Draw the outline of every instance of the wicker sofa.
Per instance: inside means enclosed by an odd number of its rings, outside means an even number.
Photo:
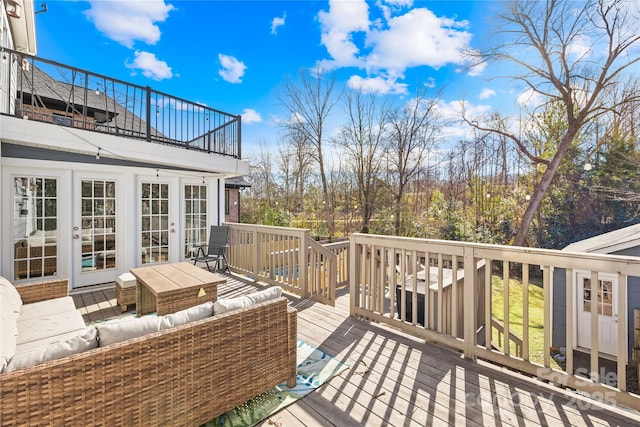
[[[99,347],[11,372],[0,373],[0,426],[48,425],[80,425],[131,426],[172,425],[189,426],[204,423],[283,382],[293,386],[296,380],[296,354],[297,312],[281,297],[230,311],[137,337]],[[16,286],[24,304],[66,296],[68,292],[67,280]]]

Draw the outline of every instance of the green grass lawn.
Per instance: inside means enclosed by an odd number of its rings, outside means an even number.
[[[530,283],[528,287],[528,312],[529,320],[528,324],[529,342],[529,360],[536,363],[543,364],[544,356],[544,321],[543,290],[541,285]],[[509,279],[509,330],[519,337],[523,338],[523,300],[524,286],[519,280]],[[492,275],[492,315],[501,322],[504,322],[504,289],[502,277]],[[511,342],[510,354],[515,355],[515,344]],[[550,366],[561,369],[552,357]],[[495,328],[492,332],[493,341],[497,339]]]

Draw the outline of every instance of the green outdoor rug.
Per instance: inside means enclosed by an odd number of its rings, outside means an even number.
[[[348,365],[328,355],[310,344],[298,339],[297,344],[297,385],[293,388],[288,388],[284,382],[273,389],[256,397],[232,410],[203,425],[203,427],[247,427],[255,425],[306,395],[332,378],[348,368]]]

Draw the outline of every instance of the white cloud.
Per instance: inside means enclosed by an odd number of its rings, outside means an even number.
[[[425,83],[424,82],[424,86],[428,88],[432,88],[436,87],[436,82],[434,78],[433,77],[429,77]]]
[[[367,44],[374,46],[366,61],[368,68],[393,70],[402,74],[407,67],[428,66],[437,69],[448,64],[461,64],[465,62],[462,52],[468,45],[471,39],[471,34],[461,30],[469,25],[466,21],[456,21],[446,18],[438,18],[429,9],[415,8],[403,15],[391,18],[388,23],[388,29],[380,30],[374,29],[367,35]]]
[[[389,5],[398,6],[409,7],[413,5],[413,0],[386,0],[386,3]]]
[[[480,75],[484,71],[488,64],[484,61],[482,61],[477,63],[468,65],[466,67],[462,68],[459,69],[458,72],[462,72],[467,71],[469,76],[476,76]]]
[[[476,105],[460,100],[456,100],[449,102],[440,101],[436,106],[436,109],[440,116],[451,124],[442,128],[440,134],[443,139],[454,142],[460,140],[473,138],[473,129],[467,124],[462,121],[462,113],[463,109],[467,117],[472,120],[476,118],[484,117],[492,111],[493,107],[481,104]]]
[[[165,4],[164,0],[133,1],[115,0],[106,1],[100,0],[89,1],[91,8],[83,12],[105,36],[129,48],[133,47],[134,41],[138,40],[148,44],[156,44],[160,38],[161,32],[156,23],[165,21],[170,11],[174,9],[173,5]]]
[[[567,54],[571,56],[575,56],[578,58],[582,58],[587,56],[592,50],[589,37],[585,35],[578,35],[573,38],[571,43],[567,47]]]
[[[221,54],[219,54],[218,57],[222,68],[218,71],[219,75],[226,81],[230,83],[241,83],[247,66],[241,61],[232,56]]]
[[[145,77],[155,80],[161,80],[170,78],[173,76],[172,69],[168,66],[166,62],[157,59],[155,54],[142,51],[136,51],[134,54],[134,60],[130,63],[125,62],[125,66],[133,70],[140,70]]]
[[[368,92],[380,94],[407,94],[407,84],[400,83],[395,79],[389,79],[380,76],[365,78],[355,75],[350,77],[347,83],[348,87],[363,92]]]
[[[355,56],[359,53],[359,49],[354,42],[352,33],[369,31],[369,7],[365,0],[344,1],[336,0],[330,0],[329,5],[329,12],[320,11],[318,15],[321,26],[321,42],[326,48],[329,54],[338,67],[345,66],[360,66],[360,60]]]
[[[257,111],[253,109],[248,108],[243,110],[242,117],[242,124],[258,123],[263,121],[262,117],[261,116]]]
[[[492,97],[496,95],[496,92],[493,90],[488,88],[484,88],[479,95],[478,98],[482,100],[491,98]]]
[[[541,105],[545,102],[544,100],[544,96],[532,89],[529,88],[524,91],[518,95],[517,100],[518,104],[525,107],[536,107]]]
[[[317,66],[324,70],[330,70],[345,67],[357,67],[367,71],[368,77],[352,78],[352,85],[374,86],[379,85],[384,94],[394,86],[388,84],[404,77],[406,68],[426,66],[436,69],[451,64],[461,68],[469,64],[463,53],[468,50],[472,35],[468,30],[469,21],[437,16],[427,8],[417,8],[409,9],[413,4],[413,0],[393,0],[370,5],[380,9],[381,17],[371,21],[370,16],[369,4],[362,0],[345,1],[329,0],[329,11],[319,11],[318,16],[321,27],[321,41],[327,50],[329,58],[318,62]],[[478,75],[484,67],[483,64],[469,70],[469,75]]]
[[[413,6],[413,0],[387,0],[383,2],[377,2],[376,4],[380,9],[383,16],[385,20],[389,20],[392,17],[393,13],[403,9],[404,8],[408,8]]]
[[[278,27],[282,26],[285,24],[286,14],[285,14],[281,17],[274,17],[272,21],[271,28],[271,34],[277,34],[277,31]]]

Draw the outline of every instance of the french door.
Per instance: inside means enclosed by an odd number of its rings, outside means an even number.
[[[139,218],[140,222],[139,233],[140,250],[139,255],[139,261],[140,265],[163,263],[176,260],[178,251],[176,234],[177,202],[174,195],[177,191],[177,178],[164,181],[156,179],[140,179],[139,184]]]
[[[55,177],[47,177],[23,174],[11,176],[13,199],[12,211],[13,249],[13,281],[45,278],[49,276],[58,276],[60,250],[59,219],[59,179]]]
[[[76,174],[74,178],[74,187],[73,208],[74,212],[72,228],[73,250],[74,287],[82,286],[113,281],[116,273],[120,267],[122,255],[122,221],[118,199],[120,192],[120,182],[116,177]]]

